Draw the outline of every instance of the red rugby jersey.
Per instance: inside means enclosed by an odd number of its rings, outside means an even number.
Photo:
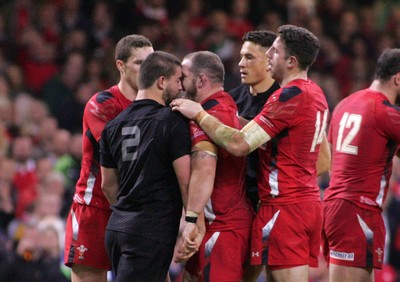
[[[247,227],[251,225],[254,213],[249,201],[247,199],[245,192],[245,169],[246,161],[245,157],[235,157],[222,148],[218,148],[216,173],[213,191],[205,209],[205,214],[207,222],[207,230],[231,230],[237,228]],[[241,128],[238,118],[236,114],[237,110],[236,104],[229,94],[221,91],[212,95],[202,102],[203,108],[210,114],[217,118],[226,125],[239,129]],[[200,141],[206,141],[213,142],[205,133],[195,122],[191,121],[190,125],[192,140],[192,147]]]
[[[316,163],[321,141],[326,128],[328,116],[328,106],[323,92],[320,87],[310,80],[297,79],[291,82],[271,95],[260,114],[253,119],[273,138],[267,144],[259,148],[260,162],[260,171],[258,182],[260,200],[265,204],[287,204],[299,202],[306,200],[320,200],[319,187],[317,186]]]
[[[83,138],[82,147],[83,153],[80,177],[77,183],[73,200],[78,203],[93,206],[104,209],[109,209],[110,205],[108,201],[105,197],[101,188],[100,157],[100,153],[99,140],[106,123],[114,118],[123,110],[133,102],[128,100],[120,91],[116,84],[109,89],[95,94],[91,98],[87,103],[85,107],[83,119]]]
[[[324,195],[326,201],[336,198],[347,199],[364,208],[381,210],[383,202],[386,196],[392,168],[392,159],[400,140],[400,108],[391,104],[384,94],[368,89],[364,89],[349,96],[340,102],[336,107],[333,113],[328,135],[328,139],[332,146],[332,163],[330,184]]]

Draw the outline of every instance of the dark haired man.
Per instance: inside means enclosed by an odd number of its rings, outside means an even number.
[[[271,77],[267,67],[268,58],[266,56],[266,52],[271,46],[273,42],[276,38],[276,34],[270,31],[259,30],[261,31],[251,31],[245,34],[242,39],[243,43],[240,53],[241,59],[238,64],[241,75],[241,85],[229,91],[237,106],[239,116],[246,120],[241,119],[242,125],[246,125],[248,121],[253,119],[262,109],[271,94],[279,88],[279,84]],[[246,177],[246,194],[252,204],[255,211],[257,211],[257,206],[259,201],[257,184],[258,160],[258,150],[254,151],[247,156]]]
[[[141,65],[138,82],[139,90],[135,102],[105,126],[100,142],[101,154],[102,188],[113,209],[106,230],[106,244],[107,252],[112,262],[112,269],[116,276],[116,281],[165,281],[172,258],[182,212],[182,199],[186,199],[186,195],[190,176],[190,138],[188,121],[181,115],[172,111],[167,105],[178,96],[182,88],[181,80],[182,76],[180,60],[167,52],[157,51],[148,56]]]
[[[324,195],[324,250],[329,263],[329,280],[333,282],[350,281],[373,281],[373,269],[382,269],[385,245],[385,228],[382,216],[382,206],[387,194],[388,186],[392,170],[392,160],[395,153],[399,150],[400,138],[400,108],[394,105],[396,98],[400,96],[400,49],[387,49],[378,59],[374,79],[370,87],[349,95],[338,104],[333,112],[328,135],[328,139],[331,144],[332,156],[332,167],[330,183]]]

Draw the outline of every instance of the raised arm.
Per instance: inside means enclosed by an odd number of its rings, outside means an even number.
[[[227,126],[216,118],[204,111],[200,104],[187,99],[176,99],[171,104],[173,110],[181,112],[182,114],[191,119],[195,120],[206,133],[217,145],[225,149],[233,155],[238,156],[245,156],[256,149],[263,144],[269,141],[271,138],[256,122],[251,121],[244,127],[240,130]]]

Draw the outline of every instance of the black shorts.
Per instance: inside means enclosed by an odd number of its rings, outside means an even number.
[[[114,275],[116,276],[115,281],[132,281],[161,282],[165,281],[173,255],[174,249],[174,244],[169,244],[143,237],[116,231],[106,230],[105,240],[108,257],[110,258]]]

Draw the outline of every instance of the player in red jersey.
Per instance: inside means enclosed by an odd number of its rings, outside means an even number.
[[[252,264],[267,264],[268,277],[274,281],[308,281],[309,266],[318,266],[317,258],[320,247],[320,237],[322,225],[322,210],[317,180],[317,161],[320,145],[323,139],[328,117],[328,106],[323,92],[307,75],[309,67],[314,61],[319,49],[319,41],[312,33],[305,29],[291,25],[285,25],[278,28],[278,36],[267,53],[269,60],[268,68],[273,78],[283,87],[271,95],[261,112],[241,130],[227,126],[204,111],[201,105],[185,99],[178,99],[170,103],[174,110],[178,110],[188,117],[196,121],[214,142],[234,155],[243,156],[260,147],[260,159],[261,173],[258,183],[261,205],[253,224],[251,254]]]
[[[329,280],[333,282],[338,281],[373,281],[373,268],[382,269],[385,238],[385,229],[383,220],[381,215],[383,203],[386,197],[392,169],[392,159],[397,150],[400,143],[400,108],[394,105],[396,97],[400,95],[400,49],[389,49],[382,54],[378,60],[375,74],[375,78],[370,87],[354,93],[341,101],[336,107],[333,113],[327,138],[332,145],[332,166],[330,183],[324,195],[324,230],[325,254],[329,261]]]
[[[83,124],[83,142],[82,146],[83,154],[80,177],[77,183],[72,206],[67,220],[66,229],[64,263],[72,269],[72,281],[107,281],[107,271],[111,269],[110,263],[106,253],[104,241],[105,230],[111,210],[110,206],[101,189],[101,181],[99,151],[99,140],[106,123],[111,120],[129,105],[130,105],[137,95],[137,78],[141,62],[154,51],[151,42],[146,38],[140,35],[128,35],[119,41],[115,49],[116,66],[121,75],[119,83],[104,91],[95,94],[87,103],[84,111]]]
[[[191,241],[196,224],[197,216],[204,211],[205,217],[206,232],[198,253],[187,262],[186,269],[190,274],[197,277],[198,281],[241,281],[244,271],[243,267],[246,260],[249,256],[250,247],[249,242],[252,222],[254,215],[251,205],[245,194],[245,157],[234,157],[224,149],[218,148],[199,126],[191,120],[192,153],[191,162],[192,169],[189,188],[186,218],[189,222],[184,226],[183,240]],[[224,67],[220,59],[215,53],[205,51],[188,54],[182,61],[183,85],[188,97],[200,102],[205,110],[225,123],[237,129],[241,128],[239,120],[236,114],[237,108],[233,99],[223,88],[224,74]]]

